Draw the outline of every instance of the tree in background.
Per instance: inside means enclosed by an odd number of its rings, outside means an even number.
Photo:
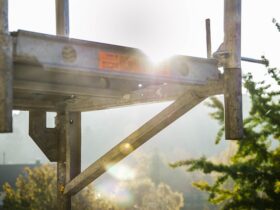
[[[44,165],[33,169],[26,168],[23,175],[19,176],[16,181],[16,189],[14,189],[8,184],[4,184],[3,189],[6,195],[4,199],[4,209],[9,210],[57,210],[56,193],[56,171],[54,166],[48,165]],[[73,197],[73,209],[80,210],[80,209],[87,210],[95,209],[102,210],[115,210],[119,209],[109,201],[98,197],[92,187],[88,187]]]
[[[130,193],[133,198],[132,202],[128,205],[124,205],[119,201],[120,197],[112,198],[106,195],[102,196],[90,186],[86,188],[73,197],[73,210],[81,210],[79,209],[88,210],[130,210],[134,209],[147,210],[155,210],[159,209],[164,210],[180,210],[184,203],[182,194],[172,191],[168,185],[162,183],[158,185],[154,184],[151,180],[142,178],[129,181],[121,181],[118,186],[120,192],[123,188]],[[56,172],[55,167],[48,165],[44,165],[33,169],[26,168],[24,174],[19,176],[16,181],[16,189],[14,189],[8,184],[4,184],[3,189],[6,195],[4,199],[4,209],[9,210],[57,210],[56,199]]]
[[[236,142],[237,146],[236,151],[230,159],[229,163],[218,163],[208,160],[204,157],[196,160],[192,160],[180,161],[170,165],[176,167],[186,166],[188,171],[194,171],[201,170],[206,174],[213,173],[217,173],[217,178],[213,185],[203,181],[194,183],[194,186],[209,193],[209,202],[220,205],[222,209],[264,209],[279,209],[280,205],[280,109],[280,72],[277,68],[268,68],[268,72],[276,86],[271,89],[271,84],[267,84],[265,81],[257,82],[253,82],[253,77],[250,73],[244,77],[244,86],[248,91],[252,103],[249,115],[244,121],[244,138]],[[209,105],[217,110],[210,115],[215,119],[219,121],[223,126],[224,114],[223,105],[217,98],[212,98]],[[223,136],[224,129],[222,126],[217,135],[216,143],[219,143]]]
[[[194,173],[190,174],[179,168],[175,170],[169,167],[170,160],[166,159],[165,153],[160,153],[160,150],[154,148],[154,152],[148,154],[142,153],[137,153],[137,155],[129,165],[136,166],[136,179],[143,180],[149,179],[157,186],[163,183],[167,185],[174,191],[180,192],[183,196],[184,205],[183,205],[182,209],[201,210],[201,209],[208,210],[216,210],[217,208],[212,204],[207,201],[207,193],[192,187],[192,182],[203,179],[211,181],[212,177],[199,172]]]
[[[162,183],[158,184],[153,183],[150,179],[146,178],[147,179],[137,179],[137,181],[131,181],[123,182],[120,187],[123,187],[129,191],[133,192],[134,199],[133,206],[124,209],[130,210],[134,209],[147,210],[177,210],[181,209],[184,205],[184,200],[182,194],[177,192],[173,192],[170,187],[166,184]]]

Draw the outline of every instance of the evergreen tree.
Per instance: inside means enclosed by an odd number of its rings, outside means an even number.
[[[265,210],[267,209],[276,210],[280,209],[280,113],[280,69],[267,67],[268,73],[271,77],[275,86],[277,86],[272,88],[266,81],[254,82],[252,74],[247,74],[244,78],[244,86],[247,90],[250,96],[251,102],[251,107],[249,115],[244,121],[244,138],[236,142],[237,147],[236,151],[230,159],[228,163],[218,163],[208,160],[204,156],[200,159],[181,161],[170,165],[174,167],[187,167],[187,170],[192,172],[199,170],[207,174],[214,173],[217,177],[214,183],[210,184],[205,181],[195,182],[194,186],[209,193],[209,201],[214,204],[220,205],[221,209],[244,210],[252,209]],[[212,118],[218,120],[223,126],[224,115],[223,104],[216,98],[211,98],[211,103],[208,105],[215,108],[215,112],[211,113]],[[223,138],[224,127],[222,126],[217,135],[216,144]]]

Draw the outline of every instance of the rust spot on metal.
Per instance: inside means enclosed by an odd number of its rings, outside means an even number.
[[[65,186],[61,184],[59,187],[59,191],[62,193],[64,193]]]

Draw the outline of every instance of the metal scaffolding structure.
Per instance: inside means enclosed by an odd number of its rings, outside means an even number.
[[[71,210],[71,197],[97,178],[107,170],[106,166],[115,164],[121,160],[180,117],[209,96],[224,94],[225,98],[225,130],[227,139],[241,139],[243,131],[242,118],[241,73],[241,0],[224,0],[224,43],[217,53],[218,57],[213,57],[211,51],[210,25],[208,20],[207,27],[207,58],[201,58],[186,56],[175,56],[160,66],[156,67],[151,64],[146,56],[139,50],[132,48],[74,39],[69,38],[69,0],[56,0],[56,36],[25,31],[10,33],[8,27],[8,0],[0,0],[0,133],[12,132],[12,109],[29,111],[29,134],[34,141],[51,162],[57,162],[57,190],[59,210]],[[135,104],[167,101],[174,100],[174,102],[127,137],[81,173],[81,112],[104,109]],[[57,113],[55,128],[46,128],[46,111],[52,111]],[[218,65],[222,65],[224,69],[223,75],[218,69]]]

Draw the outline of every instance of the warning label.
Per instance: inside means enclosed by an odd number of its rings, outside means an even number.
[[[162,66],[154,68],[138,56],[134,55],[121,54],[110,52],[100,51],[99,54],[99,68],[102,69],[107,70],[122,71],[134,73],[144,73],[153,74],[155,73],[161,75],[165,75],[165,76],[169,75],[169,71],[167,65]]]

